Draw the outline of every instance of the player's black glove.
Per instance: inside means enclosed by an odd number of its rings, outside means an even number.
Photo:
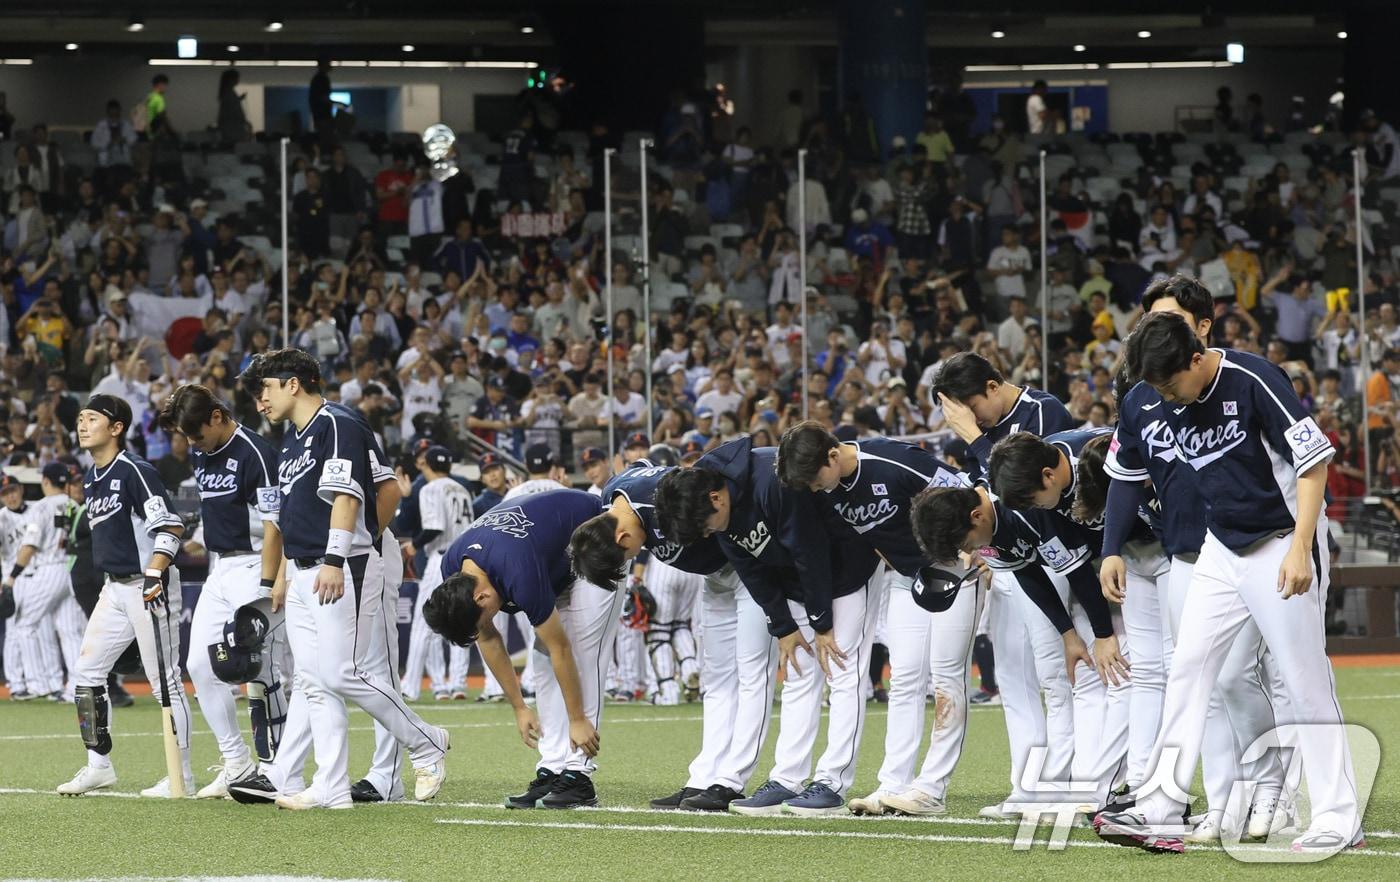
[[[653,619],[656,613],[657,605],[654,597],[644,583],[639,583],[632,589],[636,599],[636,603],[643,609],[648,620]]]
[[[169,572],[167,568],[156,575],[153,570],[148,570],[143,578],[143,600],[148,610],[158,610],[165,602],[165,591],[169,581]]]
[[[13,616],[16,611],[16,607],[12,588],[8,586],[0,587],[0,619],[7,619]]]

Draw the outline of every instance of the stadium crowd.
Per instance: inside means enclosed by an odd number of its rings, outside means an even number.
[[[289,344],[315,354],[330,381],[328,396],[363,410],[388,450],[402,453],[425,437],[463,451],[469,433],[516,457],[541,442],[576,470],[584,449],[605,445],[610,418],[618,441],[652,422],[652,443],[715,445],[748,432],[769,445],[800,416],[804,383],[812,417],[846,434],[951,437],[928,388],[944,359],[967,349],[985,356],[1013,383],[1047,387],[1087,426],[1114,422],[1113,369],[1149,282],[1175,271],[1198,275],[1217,295],[1216,343],[1262,354],[1284,367],[1339,449],[1331,483],[1335,498],[1362,496],[1361,395],[1369,399],[1373,466],[1381,486],[1400,487],[1395,402],[1400,400],[1400,274],[1392,250],[1400,136],[1369,113],[1351,134],[1326,121],[1310,130],[1298,112],[1271,122],[1254,95],[1237,108],[1225,89],[1210,130],[1196,135],[1068,133],[1036,84],[1026,114],[975,132],[970,101],[957,85],[932,93],[922,132],[883,145],[858,99],[830,118],[809,115],[796,91],[778,121],[777,143],[759,144],[722,94],[678,95],[657,123],[655,161],[647,189],[650,254],[640,253],[640,189],[634,142],[599,125],[587,134],[553,130],[556,115],[531,98],[511,132],[457,135],[457,175],[438,181],[415,136],[339,132],[315,106],[316,132],[298,139],[292,175]],[[283,345],[273,137],[251,140],[231,73],[222,86],[218,126],[178,133],[179,87],[160,74],[134,115],[113,98],[90,132],[50,136],[42,120],[9,120],[0,184],[4,310],[0,310],[0,454],[10,464],[41,464],[75,452],[73,429],[83,390],[113,392],[132,402],[138,424],[130,441],[174,486],[189,475],[187,446],[157,426],[159,406],[176,384],[197,380],[225,393],[250,424],[259,419],[235,380],[253,354]],[[1037,165],[1041,146],[1050,151],[1047,323],[1041,324]],[[624,147],[613,172],[618,211],[612,255],[604,251],[602,150]],[[1366,149],[1365,225],[1355,229],[1349,143]],[[1357,314],[1356,236],[1366,252],[1367,316]],[[798,216],[797,149],[806,149],[806,217]],[[806,224],[807,289],[803,290],[795,230]],[[808,338],[804,366],[800,306],[806,297]],[[641,289],[649,265],[652,299],[647,310]],[[604,298],[611,263],[613,314]],[[651,360],[643,341],[650,313]],[[1363,346],[1374,371],[1362,374]]]

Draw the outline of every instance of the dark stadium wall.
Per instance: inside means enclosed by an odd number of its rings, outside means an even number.
[[[1395,87],[1400,78],[1400,59],[1395,50],[1395,38],[1400,32],[1400,9],[1393,6],[1351,9],[1347,19],[1347,54],[1344,74],[1346,85],[1345,119],[1351,125],[1365,108],[1373,110],[1384,120],[1394,125],[1400,121],[1400,90]]]
[[[901,135],[911,142],[921,127],[928,83],[928,51],[924,41],[925,25],[923,3],[918,0],[841,0],[837,9],[840,55],[840,78],[843,104],[849,95],[859,95],[874,120],[880,143],[887,146],[895,135]]]

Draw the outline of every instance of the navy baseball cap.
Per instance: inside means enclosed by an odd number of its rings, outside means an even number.
[[[690,458],[697,458],[705,452],[705,446],[700,441],[692,439],[683,443],[681,447],[681,459],[684,461]]]
[[[541,473],[558,464],[552,449],[546,444],[535,444],[528,447],[525,453],[525,463],[528,473]]]
[[[130,405],[123,399],[113,395],[105,394],[92,395],[83,409],[95,411],[107,417],[110,421],[123,423],[123,433],[132,425],[132,413]]]
[[[426,464],[435,471],[444,472],[449,469],[454,460],[452,452],[444,446],[434,445],[421,452]]]
[[[650,448],[651,444],[647,435],[642,432],[635,432],[628,435],[624,441],[623,445],[623,449],[636,448],[634,447]]]
[[[479,470],[483,472],[489,469],[498,467],[503,468],[505,464],[499,455],[492,453],[486,453],[481,456],[478,462]]]
[[[42,478],[47,480],[56,486],[65,486],[72,476],[69,468],[66,464],[59,462],[51,462],[43,467],[41,472]]]
[[[606,453],[601,448],[593,447],[589,447],[584,450],[581,455],[581,464],[585,466],[598,462],[606,461],[608,457]]]
[[[0,477],[0,494],[7,490],[18,488],[22,489],[22,483],[12,475],[6,474]]]
[[[713,415],[713,410],[707,406],[696,408],[695,415],[697,419],[712,417]]]

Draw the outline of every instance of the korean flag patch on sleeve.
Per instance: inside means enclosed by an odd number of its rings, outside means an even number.
[[[1330,442],[1312,417],[1306,417],[1291,425],[1284,433],[1296,463],[1303,463],[1316,458],[1319,453],[1331,448]]]

